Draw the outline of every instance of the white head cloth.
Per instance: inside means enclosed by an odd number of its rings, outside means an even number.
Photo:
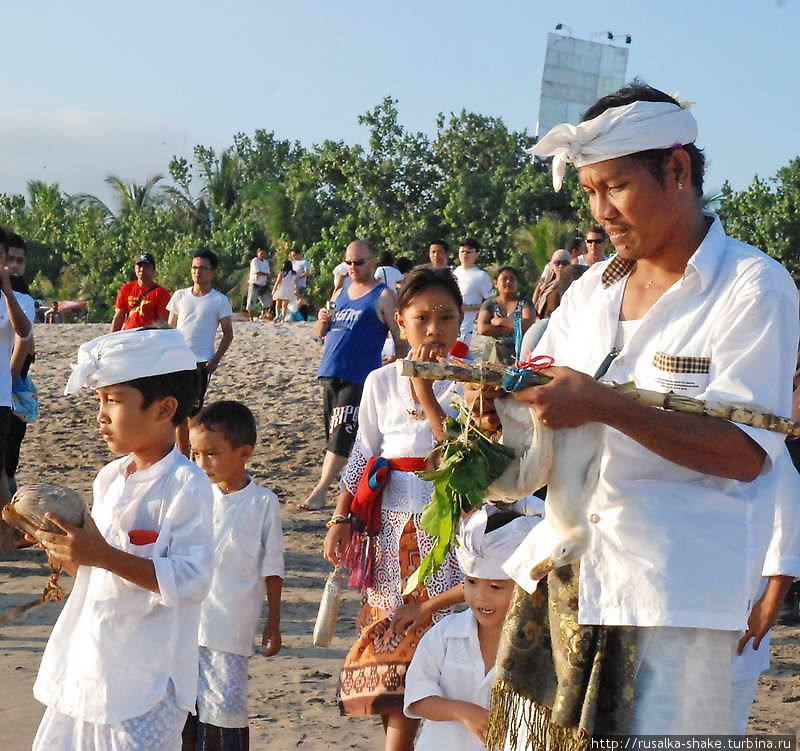
[[[79,348],[76,364],[72,364],[72,372],[65,388],[65,394],[76,394],[82,387],[95,388],[122,383],[139,378],[186,370],[195,370],[196,358],[192,350],[188,348],[180,332],[175,329],[154,329],[122,331],[104,335],[83,344]]]
[[[565,122],[555,126],[528,152],[535,156],[542,157],[553,156],[553,184],[556,191],[560,190],[568,162],[580,167],[650,149],[665,149],[673,146],[693,143],[697,137],[697,122],[688,110],[672,103],[637,101],[627,105],[610,108],[598,116],[575,126]]]
[[[507,579],[511,578],[502,570],[502,565],[512,554],[539,520],[533,517],[521,516],[486,534],[486,524],[489,517],[499,511],[496,507],[487,504],[473,514],[461,524],[456,555],[460,566],[466,576],[487,579]]]

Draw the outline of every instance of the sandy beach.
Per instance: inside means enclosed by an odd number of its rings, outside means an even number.
[[[276,492],[281,501],[287,555],[282,617],[283,649],[277,657],[267,659],[258,653],[250,661],[250,724],[253,749],[329,749],[382,749],[382,732],[378,718],[345,719],[339,716],[335,701],[336,677],[345,652],[355,636],[354,619],[359,600],[355,592],[347,595],[336,636],[329,650],[311,647],[311,635],[323,582],[331,567],[321,558],[321,546],[330,509],[315,513],[297,511],[293,506],[314,486],[324,446],[320,394],[314,375],[322,348],[312,339],[311,323],[269,324],[236,322],[234,342],[210,386],[208,400],[237,399],[251,407],[259,424],[259,441],[250,470],[258,482]],[[61,396],[69,368],[79,344],[110,329],[106,324],[36,326],[37,361],[31,373],[40,390],[41,418],[30,426],[22,452],[18,483],[41,481],[67,485],[91,497],[91,485],[97,471],[112,458],[96,431],[94,399],[88,391],[76,397]],[[0,628],[0,747],[5,751],[27,750],[44,708],[33,699],[31,690],[44,644],[62,605],[53,603],[36,608]],[[761,733],[794,733],[800,726],[800,627],[779,626],[773,635],[773,667],[762,678],[749,731]],[[26,550],[0,557],[0,614],[40,594],[48,573],[43,551]]]

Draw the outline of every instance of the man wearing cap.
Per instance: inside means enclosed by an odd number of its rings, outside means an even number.
[[[599,447],[599,474],[586,511],[590,540],[580,562],[576,624],[626,646],[624,654],[633,655],[631,674],[601,689],[600,700],[606,708],[633,702],[626,733],[726,733],[731,731],[731,656],[742,629],[772,530],[774,461],[783,448],[783,435],[710,417],[651,409],[599,383],[598,378],[707,401],[737,403],[780,416],[790,414],[792,373],[798,342],[798,296],[794,283],[781,265],[756,249],[726,236],[718,217],[701,209],[704,155],[694,144],[698,128],[693,116],[670,96],[637,81],[591,106],[580,125],[557,125],[531,150],[536,157],[553,157],[554,187],[559,190],[568,161],[575,165],[595,219],[609,235],[618,255],[595,264],[568,290],[533,355],[553,355],[557,366],[545,371],[551,383],[519,392],[516,397],[532,405],[542,421],[555,428],[572,428],[594,421],[606,426]],[[528,574],[533,566],[550,556],[559,533],[545,518],[517,552],[516,581],[530,593],[538,586]],[[613,711],[596,714],[594,733]],[[550,719],[553,705],[534,706]],[[515,693],[530,696],[526,686],[516,686]]]
[[[120,288],[115,303],[115,312],[112,322],[112,332],[143,327],[149,327],[166,324],[169,315],[166,306],[170,299],[170,292],[155,282],[155,260],[152,254],[144,253],[135,261],[136,280],[126,283]]]

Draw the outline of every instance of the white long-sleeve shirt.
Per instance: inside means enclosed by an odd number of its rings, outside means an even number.
[[[491,687],[495,676],[495,666],[486,672],[478,638],[477,625],[471,608],[445,617],[424,634],[407,671],[404,698],[404,713],[411,718],[420,718],[408,708],[416,701],[433,696],[473,703],[489,709]],[[416,751],[485,751],[485,745],[459,721],[438,721],[426,720],[414,747]]]
[[[114,461],[101,470],[94,483],[92,517],[109,545],[153,561],[160,593],[153,593],[102,568],[80,566],[71,593],[50,635],[34,687],[35,698],[58,711],[86,722],[112,724],[144,714],[165,697],[171,680],[179,708],[194,711],[198,673],[197,638],[200,604],[209,590],[213,566],[212,499],[211,486],[205,474],[175,449],[151,467],[124,477],[132,458],[128,456]],[[158,533],[155,543],[134,546],[128,534],[134,530],[145,530]]]
[[[768,454],[762,476],[750,484],[704,474],[669,462],[617,430],[605,428],[599,484],[587,511],[592,532],[590,546],[581,562],[579,620],[586,624],[694,627],[733,630],[743,629],[773,526],[773,461],[783,448],[784,436],[761,429],[738,426]],[[788,273],[778,263],[756,249],[726,236],[715,216],[707,233],[688,263],[684,274],[648,311],[607,371],[604,379],[620,383],[632,380],[641,388],[670,391],[704,400],[745,404],[770,413],[790,415],[792,378],[798,345],[798,292]],[[555,363],[593,375],[614,345],[625,284],[632,263],[618,256],[594,265],[567,292],[533,354],[554,356]],[[546,522],[535,527],[525,545],[530,558],[543,559],[551,550],[536,549],[535,538],[548,532]],[[532,581],[515,576],[522,587],[532,589]]]
[[[223,494],[215,484],[213,490],[214,501],[213,520],[215,551],[215,567],[210,590],[201,607],[199,634],[199,646],[245,656],[253,655],[253,641],[264,595],[263,578],[270,576],[284,576],[283,540],[278,499],[275,494],[251,481],[246,487],[234,493]]]

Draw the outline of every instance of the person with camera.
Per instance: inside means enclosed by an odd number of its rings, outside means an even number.
[[[375,252],[368,243],[356,240],[347,245],[344,262],[348,267],[349,283],[338,290],[328,305],[319,311],[315,332],[317,337],[325,339],[325,347],[318,374],[323,387],[324,413],[327,447],[323,461],[321,478],[311,493],[298,508],[305,510],[318,510],[324,507],[327,490],[346,463],[356,437],[358,410],[364,381],[369,373],[382,365],[381,353],[387,333],[391,334],[399,357],[406,352],[395,317],[397,295],[375,279]]]

